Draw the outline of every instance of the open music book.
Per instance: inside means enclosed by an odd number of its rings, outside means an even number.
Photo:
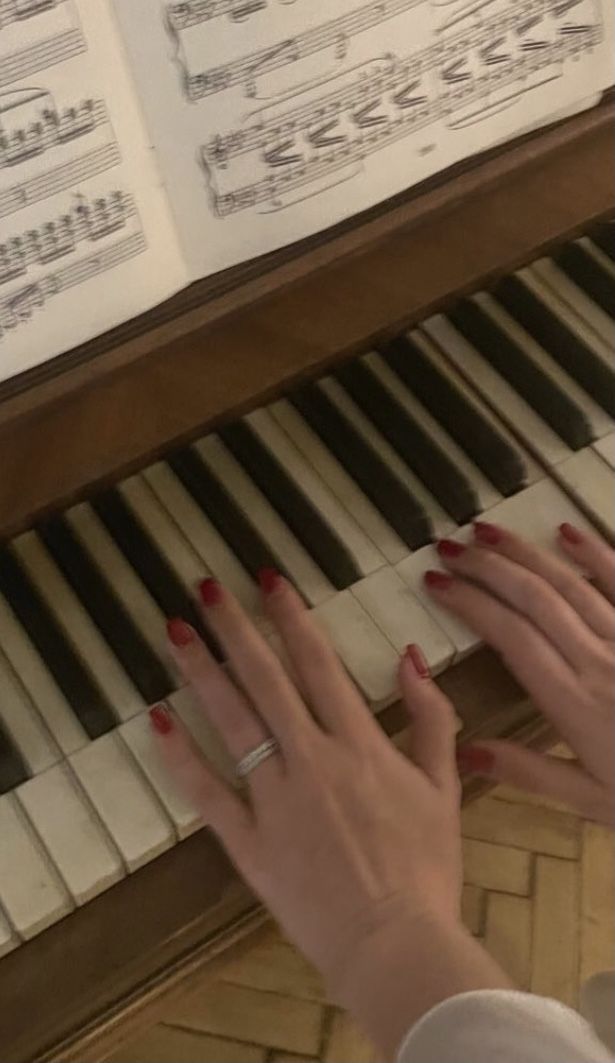
[[[612,0],[185,0],[0,0],[0,380],[18,374],[152,307],[192,281],[300,239],[359,212],[461,160],[591,102],[614,78]]]

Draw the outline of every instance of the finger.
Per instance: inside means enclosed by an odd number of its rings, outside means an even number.
[[[615,601],[615,551],[598,535],[591,531],[582,531],[566,522],[559,527],[560,534],[559,541],[566,554],[570,557],[592,577],[602,592],[611,602]]]
[[[477,544],[520,564],[549,582],[599,637],[613,638],[615,622],[612,609],[597,589],[552,552],[544,550],[524,540],[498,525],[476,522],[473,528]]]
[[[460,771],[480,774],[525,791],[562,802],[593,818],[601,803],[601,790],[599,784],[576,763],[556,757],[541,754],[511,742],[501,741],[488,741],[459,748],[457,756]]]
[[[278,630],[293,667],[318,720],[332,733],[347,733],[356,732],[361,720],[373,722],[367,706],[347,673],[329,640],[313,619],[299,595],[286,579],[276,573],[269,573],[263,583],[266,610]]]
[[[175,715],[163,704],[150,709],[150,718],[161,758],[170,776],[204,820],[219,836],[233,858],[236,854],[245,853],[253,827],[251,811],[216,774],[206,763],[187,732]]]
[[[476,582],[529,619],[543,633],[575,668],[583,667],[601,644],[592,631],[573,608],[547,580],[522,564],[492,551],[462,544],[456,541],[442,540],[436,548],[447,567],[465,578]]]
[[[559,729],[562,735],[573,744],[585,725],[576,709],[583,696],[573,671],[555,648],[532,623],[486,591],[448,573],[426,572],[425,582],[430,595],[442,606],[455,614],[500,654],[512,673]]]
[[[269,738],[270,734],[263,721],[215,660],[194,629],[182,620],[176,619],[168,622],[168,632],[173,656],[182,674],[195,693],[208,718],[219,733],[230,754],[236,762]],[[258,772],[258,779],[277,774],[280,766],[276,758],[270,758]]]
[[[216,636],[243,690],[248,692],[251,700],[269,730],[287,751],[302,745],[307,741],[315,725],[300,696],[275,653],[260,634],[231,593],[214,580],[208,579],[201,584],[200,591],[206,621]]]
[[[412,759],[438,787],[447,788],[457,784],[457,774],[455,756],[455,739],[457,728],[457,718],[451,702],[431,679],[428,665],[419,646],[411,644],[400,662],[399,675],[403,699],[412,722]]]

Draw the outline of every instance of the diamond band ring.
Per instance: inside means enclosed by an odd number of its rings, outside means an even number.
[[[235,771],[238,778],[244,778],[252,772],[258,766],[270,757],[279,752],[279,744],[274,738],[270,738],[262,743],[243,757],[236,765]]]

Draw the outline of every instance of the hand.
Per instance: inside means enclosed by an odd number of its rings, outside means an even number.
[[[245,801],[207,767],[176,719],[160,707],[151,713],[168,766],[222,841],[235,865],[296,943],[324,974],[331,992],[354,1011],[383,1048],[392,1054],[411,1022],[438,1001],[466,989],[506,985],[505,977],[461,926],[459,911],[462,876],[459,813],[459,782],[455,760],[455,717],[451,705],[431,681],[419,650],[413,646],[400,664],[400,684],[413,721],[413,763],[399,753],[383,734],[332,649],[290,584],[272,572],[266,576],[266,609],[282,639],[303,696],[232,596],[211,580],[202,585],[206,619],[228,657],[237,686],[217,664],[191,627],[178,620],[169,625],[175,659],[236,762],[273,734],[280,750],[249,773]]]
[[[568,803],[584,816],[613,826],[615,822],[615,612],[611,602],[615,594],[615,553],[597,535],[562,524],[558,543],[568,557],[594,580],[595,587],[553,554],[540,550],[500,527],[478,523],[475,527],[476,544],[466,547],[445,541],[438,548],[451,578],[428,578],[428,588],[441,605],[451,610],[500,653],[506,664],[578,759],[574,762],[540,754],[505,741],[486,741],[460,750],[460,764],[494,779]]]

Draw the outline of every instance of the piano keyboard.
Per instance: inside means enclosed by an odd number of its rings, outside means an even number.
[[[435,674],[477,648],[475,635],[435,606],[423,589],[423,572],[438,563],[433,542],[443,536],[465,538],[472,520],[483,518],[512,527],[539,544],[550,544],[558,523],[587,524],[573,497],[598,524],[610,525],[615,457],[615,380],[612,359],[615,335],[615,226],[608,224],[424,322],[420,327],[227,426],[20,536],[0,550],[0,956],[19,945],[197,830],[199,818],[169,785],[157,760],[146,711],[151,704],[168,698],[207,755],[227,773],[229,769],[222,746],[181,683],[165,645],[165,617],[182,615],[206,636],[194,604],[194,585],[211,574],[232,590],[275,648],[276,638],[260,611],[255,575],[266,564],[287,573],[333,640],[346,666],[375,710],[394,700],[398,656],[409,641],[419,641]]]

